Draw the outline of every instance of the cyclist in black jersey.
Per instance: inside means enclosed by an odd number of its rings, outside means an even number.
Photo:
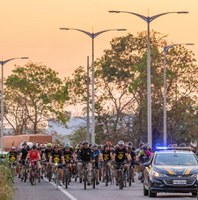
[[[65,164],[65,162],[64,157],[60,148],[59,145],[54,145],[54,149],[52,151],[50,155],[49,163],[58,164],[59,172],[59,184],[62,185],[61,181],[63,180],[63,166],[61,166]]]
[[[124,166],[124,168],[127,172],[129,168],[127,161],[130,162],[131,160],[131,158],[127,150],[124,146],[125,145],[124,141],[119,141],[117,146],[118,146],[115,150],[113,154],[113,160],[115,163],[115,172],[116,184],[118,184],[118,170],[120,167],[122,163]]]
[[[89,142],[87,141],[85,141],[81,144],[83,144],[82,148],[79,150],[77,158],[78,160],[77,168],[79,177],[80,177],[80,182],[82,182],[82,174],[83,162],[86,163],[87,163],[88,167],[88,185],[92,184],[91,183],[92,167],[92,163],[94,159],[94,155],[93,151],[89,146]]]
[[[102,166],[102,177],[104,182],[106,174],[106,169],[110,169],[111,167],[111,162],[113,158],[113,154],[111,150],[110,149],[109,145],[105,144],[103,148],[105,148],[101,151],[103,163]]]

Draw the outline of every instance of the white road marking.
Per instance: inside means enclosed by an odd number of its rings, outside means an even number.
[[[72,200],[79,200],[76,198],[64,189],[60,186],[58,186],[58,189],[63,193],[69,198]],[[45,177],[44,179],[45,181],[51,184],[55,187],[56,187],[56,184],[52,182],[49,182]]]

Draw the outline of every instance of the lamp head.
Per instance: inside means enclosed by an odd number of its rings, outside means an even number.
[[[29,59],[29,57],[21,57],[21,59]]]
[[[107,12],[111,13],[120,13],[120,11],[119,11],[118,11],[111,10]]]
[[[178,11],[177,14],[188,14],[190,12],[186,11]]]
[[[117,29],[117,31],[127,31],[127,29]]]
[[[184,45],[194,45],[194,43],[187,43]]]
[[[70,28],[58,28],[61,30],[70,30]]]

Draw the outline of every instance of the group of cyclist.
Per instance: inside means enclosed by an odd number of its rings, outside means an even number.
[[[59,184],[62,185],[63,176],[64,170],[64,166],[68,165],[72,176],[76,179],[79,178],[79,182],[83,183],[83,168],[86,162],[88,172],[87,177],[87,184],[90,185],[92,184],[92,173],[93,167],[96,171],[96,184],[100,184],[100,181],[104,182],[107,177],[106,174],[108,170],[111,170],[113,178],[116,182],[116,185],[118,185],[119,175],[118,171],[122,165],[124,170],[133,177],[131,177],[132,182],[134,182],[135,171],[134,169],[137,164],[138,167],[138,172],[140,175],[140,179],[141,179],[143,163],[149,160],[152,154],[151,150],[148,146],[141,142],[138,149],[134,149],[132,142],[119,141],[114,147],[111,142],[108,142],[103,145],[91,144],[85,140],[74,147],[67,143],[64,146],[56,144],[52,145],[51,143],[45,144],[35,144],[30,148],[24,141],[22,149],[18,150],[14,146],[9,153],[9,161],[13,163],[17,163],[16,173],[23,181],[23,167],[28,163],[30,166],[32,162],[36,162],[37,169],[41,178],[47,177],[48,173],[48,168],[57,164],[59,173]],[[54,170],[52,167],[52,173]],[[52,180],[53,178],[53,172],[52,174]]]

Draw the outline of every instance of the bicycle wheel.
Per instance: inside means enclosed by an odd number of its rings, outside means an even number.
[[[55,180],[56,188],[58,188],[59,182],[59,175],[58,171],[56,172],[55,173]]]
[[[127,187],[127,180],[128,172],[127,171],[123,171],[123,187]]]
[[[84,180],[83,178],[84,186],[84,190],[86,190],[87,182],[87,170],[85,168],[84,173]]]
[[[36,173],[36,179],[38,179],[39,184],[41,180],[41,173],[40,172],[42,171],[38,170]]]
[[[132,168],[130,166],[128,174],[128,183],[130,187],[132,184]]]
[[[105,186],[108,186],[108,183],[110,179],[110,170],[108,169],[106,169],[105,183]]]
[[[51,182],[52,176],[52,167],[50,166],[47,173],[48,181]]]
[[[113,169],[110,169],[110,176],[111,184],[114,185],[115,184],[115,180],[114,171]]]
[[[25,167],[23,175],[24,181],[25,183],[27,181],[28,175],[27,168]]]
[[[95,189],[96,183],[96,169],[93,169],[93,174],[92,172],[93,176],[92,179],[93,185],[93,189]]]
[[[65,188],[67,189],[68,188],[69,178],[69,172],[67,167],[64,172],[64,180]]]
[[[35,173],[33,169],[31,169],[30,172],[30,182],[32,186],[35,185]]]
[[[119,170],[119,189],[121,189],[122,191],[123,187],[123,171],[121,170]]]

